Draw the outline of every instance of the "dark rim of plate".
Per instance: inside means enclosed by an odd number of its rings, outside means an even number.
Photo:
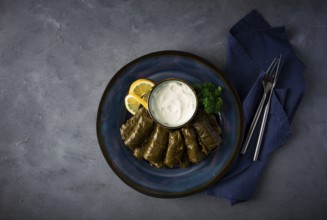
[[[170,50],[165,50],[147,54],[135,59],[124,66],[115,74],[109,82],[101,98],[97,114],[97,118],[96,127],[98,142],[100,146],[102,152],[107,162],[116,175],[124,182],[129,186],[134,189],[142,193],[153,197],[166,198],[174,198],[183,197],[197,193],[206,189],[210,186],[218,181],[229,169],[232,165],[235,158],[239,151],[242,142],[244,129],[244,119],[242,106],[238,95],[233,85],[229,82],[224,74],[214,65],[208,61],[203,58],[191,53],[182,51]],[[126,176],[119,171],[115,166],[110,159],[108,155],[104,144],[101,135],[101,111],[103,107],[104,101],[107,94],[108,93],[118,77],[122,75],[126,69],[144,59],[159,56],[178,56],[190,58],[194,60],[203,64],[209,68],[217,75],[228,85],[232,92],[236,100],[238,115],[239,128],[237,136],[237,146],[234,150],[232,154],[222,171],[210,181],[206,182],[202,185],[194,189],[186,191],[180,192],[165,192],[148,189],[141,186],[132,181]]]

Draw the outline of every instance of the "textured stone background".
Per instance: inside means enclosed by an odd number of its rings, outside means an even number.
[[[261,1],[252,0],[236,1],[183,1],[179,0],[159,1],[114,0],[20,1],[0,0],[0,219],[185,219],[327,219],[327,189],[326,98],[327,68],[326,64],[327,34],[327,5],[325,1],[295,0]],[[206,196],[200,193],[189,197],[176,199],[159,199],[146,196],[135,191],[123,183],[111,170],[103,157],[97,142],[95,124],[98,104],[105,87],[115,72],[129,61],[150,52],[169,49],[183,50],[201,55],[221,68],[225,68],[226,40],[229,28],[253,8],[258,9],[273,26],[286,25],[293,46],[307,67],[305,74],[307,90],[292,124],[293,138],[275,153],[252,200],[232,207],[224,199]]]

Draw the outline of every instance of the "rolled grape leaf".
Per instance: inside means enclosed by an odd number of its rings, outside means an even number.
[[[207,116],[209,120],[210,123],[215,130],[220,136],[222,132],[221,128],[218,123],[215,115],[213,114],[207,114]]]
[[[133,115],[130,119],[128,119],[126,123],[121,126],[120,131],[121,136],[123,141],[126,140],[126,139],[135,126],[137,122],[141,116],[141,115],[145,113],[146,109],[145,108],[141,108],[135,113],[137,114]]]
[[[156,167],[159,168],[164,168],[164,164],[163,161],[159,161],[161,162],[150,162],[151,165]]]
[[[184,152],[182,156],[181,161],[179,166],[181,167],[179,168],[185,168],[191,165],[191,161],[190,161],[188,156],[186,152],[185,153],[185,149]]]
[[[220,144],[221,140],[220,133],[217,131],[221,128],[217,128],[218,124],[217,122],[216,126],[214,122],[210,122],[208,115],[208,114],[203,111],[199,111],[195,121],[193,124],[193,126],[195,129],[199,139],[199,142],[202,147],[202,151],[206,154],[213,150]]]
[[[201,151],[200,146],[198,145],[196,132],[195,131],[193,127],[189,126],[181,129],[183,135],[187,153],[188,157],[190,162],[194,163],[198,163],[203,160],[204,156],[204,155]]]
[[[166,153],[165,159],[164,160],[164,164],[171,168],[179,166],[181,163],[182,154],[183,154],[185,148],[183,138],[180,130],[175,130],[177,131],[171,132],[169,134],[168,147]]]
[[[148,142],[145,148],[144,154],[144,158],[152,164],[157,167],[160,167],[163,162],[164,156],[164,152],[165,152],[167,148],[169,131],[168,129],[156,124],[154,130],[148,140]]]
[[[125,145],[132,149],[139,147],[141,147],[142,144],[147,138],[153,129],[154,123],[150,116],[149,115],[146,110],[141,110],[141,114],[140,116],[131,130],[127,129],[126,130],[127,134],[123,134],[125,135],[125,139],[124,141]]]
[[[146,140],[142,143],[141,147],[138,147],[134,148],[133,153],[134,156],[139,159],[143,159],[144,158],[144,154],[147,143],[147,140]]]

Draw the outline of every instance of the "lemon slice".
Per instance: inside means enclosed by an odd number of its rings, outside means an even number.
[[[125,98],[125,106],[128,111],[132,114],[134,115],[138,110],[140,105],[139,101],[136,99],[131,95],[127,95]]]
[[[135,94],[128,94],[125,98],[125,106],[126,108],[130,113],[134,115],[138,110],[140,106],[140,104],[147,109],[148,109],[148,105],[147,102]]]
[[[129,91],[129,94],[133,94],[137,95],[137,96],[145,99],[145,101],[147,101],[148,95],[152,89],[152,87],[156,84],[150,80],[146,79],[139,79],[135,81],[131,84]]]

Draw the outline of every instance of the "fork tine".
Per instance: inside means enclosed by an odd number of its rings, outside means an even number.
[[[276,59],[272,66],[271,66],[270,70],[267,74],[267,76],[272,77],[273,79],[274,75],[274,72],[275,74],[276,70],[279,60],[280,59],[276,57],[275,59]]]
[[[270,74],[273,69],[276,63],[277,59],[277,57],[275,57],[271,63],[266,71],[266,74],[269,75],[269,72]]]
[[[282,53],[277,60],[277,62],[273,71],[272,72],[271,76],[273,80],[274,85],[275,84],[277,80],[279,74],[281,61],[282,57]]]
[[[278,59],[278,62],[274,77],[274,82],[275,84],[277,80],[279,75],[280,69],[282,59],[282,55],[281,53]]]
[[[279,58],[278,58],[276,66],[272,74],[272,78],[274,79],[274,82],[277,77],[278,75],[278,72],[280,64],[281,59]]]

